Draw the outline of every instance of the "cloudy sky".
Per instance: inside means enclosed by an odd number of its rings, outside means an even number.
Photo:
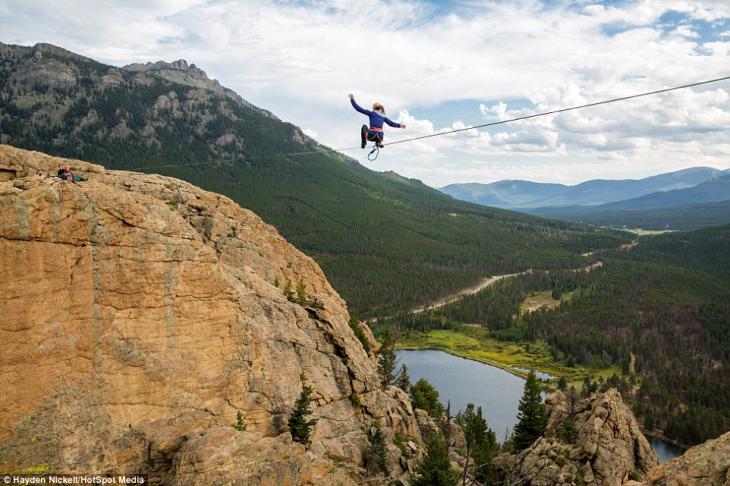
[[[365,119],[350,108],[346,95],[352,91],[364,106],[376,101],[384,103],[390,117],[408,124],[408,130],[387,129],[388,141],[718,77],[730,74],[730,0],[534,0],[502,1],[370,0],[364,3],[347,0],[126,0],[65,1],[7,0],[0,2],[0,42],[28,45],[46,41],[112,65],[184,58],[252,102],[303,128],[309,135],[334,148],[358,145],[358,129]],[[435,186],[456,182],[491,182],[502,178],[571,183],[593,178],[635,178],[692,166],[730,168],[730,81],[708,86],[522,122],[389,147],[371,164],[361,151],[347,152],[375,170],[393,170]]]

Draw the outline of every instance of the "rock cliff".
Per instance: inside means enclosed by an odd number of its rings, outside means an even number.
[[[501,456],[497,462],[502,475],[512,484],[550,485],[555,484],[619,485],[631,479],[644,478],[659,463],[655,453],[641,432],[634,416],[624,403],[619,392],[613,389],[605,393],[593,395],[584,399],[571,399],[560,391],[548,397],[546,401],[550,414],[545,437],[539,438],[528,448],[516,456]],[[561,432],[561,425],[570,420],[575,425],[573,433]]]
[[[691,485],[714,486],[730,486],[730,433],[726,433],[720,437],[690,449],[681,456],[673,460],[663,464],[651,471],[648,477],[648,484],[660,486],[680,486]]]
[[[0,470],[19,471],[36,466],[56,472],[144,472],[161,483],[174,485],[226,483],[268,485],[301,484],[366,484],[362,458],[368,446],[366,431],[377,418],[385,425],[394,477],[404,477],[408,461],[391,441],[395,432],[419,444],[420,430],[406,395],[394,387],[379,389],[376,367],[350,329],[347,308],[314,261],[292,247],[271,226],[227,198],[172,178],[106,170],[100,166],[0,145],[0,317],[2,393],[0,397]],[[304,382],[314,389],[313,417],[317,420],[310,449],[292,442],[285,423]],[[64,161],[89,180],[73,184],[40,176],[38,172],[54,173]],[[305,284],[308,297],[303,304],[288,301],[281,289],[287,281]],[[248,427],[244,433],[232,427],[240,410]]]

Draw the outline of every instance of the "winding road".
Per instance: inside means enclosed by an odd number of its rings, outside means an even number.
[[[531,268],[524,271],[515,273],[491,276],[483,279],[475,285],[467,287],[455,293],[445,296],[426,304],[416,307],[410,311],[414,314],[418,314],[427,311],[440,308],[458,301],[467,296],[475,294],[503,280],[537,272],[549,273],[549,270],[536,270]],[[593,263],[576,269],[572,269],[573,272],[590,272],[604,266],[604,261],[599,259]],[[618,251],[628,251],[639,245],[638,240],[631,241],[633,242],[623,244],[616,248]],[[597,249],[580,255],[584,257],[589,257],[609,249]],[[366,322],[373,322],[377,318],[370,318]]]
[[[411,313],[416,314],[422,313],[431,310],[440,308],[458,301],[466,297],[477,293],[503,280],[537,272],[549,273],[549,270],[536,270],[531,268],[524,271],[515,273],[491,276],[483,279],[478,283],[460,290],[457,292],[440,298],[429,303],[417,307],[411,310]],[[576,269],[570,270],[576,273],[581,272],[590,272],[604,266],[604,261],[599,259],[593,263]],[[621,245],[615,249],[621,251],[628,251],[638,246],[639,242],[636,240]],[[592,251],[580,254],[585,258],[610,249],[598,249]],[[363,321],[368,324],[376,321],[378,319],[374,317]],[[388,316],[383,319],[388,319],[395,316]]]
[[[476,285],[465,288],[454,294],[449,295],[436,300],[428,304],[414,308],[411,312],[416,314],[442,307],[455,302],[467,296],[475,294],[484,289],[491,286],[500,281],[506,279],[538,272],[549,273],[548,270],[539,271],[531,268],[525,271],[509,274],[498,275],[485,278]],[[576,273],[581,272],[590,272],[598,268],[603,267],[604,263],[601,259],[586,266],[571,270]]]

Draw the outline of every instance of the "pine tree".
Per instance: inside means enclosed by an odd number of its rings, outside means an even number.
[[[518,422],[514,430],[514,444],[516,451],[522,451],[531,445],[536,439],[544,434],[547,423],[547,410],[541,396],[540,384],[534,373],[530,372],[525,383],[523,394],[518,407]]]
[[[444,414],[444,406],[438,401],[439,393],[426,379],[419,379],[411,388],[411,399],[413,408],[419,408],[428,412],[431,417],[438,418]]]
[[[491,480],[492,464],[492,460],[497,451],[498,447],[496,439],[496,434],[490,430],[483,416],[481,407],[476,407],[470,402],[463,412],[459,412],[456,417],[456,421],[461,427],[465,436],[467,448],[463,476],[465,481],[470,457],[474,459],[474,477],[483,484],[487,484]]]
[[[291,302],[294,298],[294,293],[292,289],[292,285],[291,281],[287,278],[283,291],[284,296]]]
[[[560,300],[562,296],[562,289],[559,287],[555,287],[552,291],[551,296],[553,300]]]
[[[237,419],[236,423],[232,425],[235,429],[241,432],[247,431],[246,430],[247,426],[244,419],[241,411],[239,410],[237,413]]]
[[[385,436],[382,430],[380,422],[376,421],[372,430],[368,431],[368,440],[370,445],[366,453],[365,464],[369,474],[374,475],[382,474],[387,475],[389,470]]]
[[[300,279],[297,285],[296,294],[296,301],[302,305],[306,304],[308,297],[306,289],[306,285],[302,279]]]
[[[367,354],[370,355],[371,351],[370,344],[368,340],[362,327],[356,317],[351,315],[349,322],[349,324],[355,335],[362,345]]]
[[[448,449],[443,437],[436,433],[432,433],[427,443],[427,451],[422,461],[418,466],[416,472],[410,478],[410,486],[456,486],[458,479],[456,471],[452,468],[448,454]]]
[[[307,416],[311,414],[312,410],[310,408],[312,388],[303,384],[303,389],[295,403],[294,408],[288,422],[288,427],[294,441],[307,445],[311,445],[310,433],[317,421],[313,419],[307,421]]]
[[[395,383],[399,388],[406,392],[409,392],[411,386],[410,382],[410,378],[408,374],[407,367],[405,364],[402,364]]]
[[[570,404],[570,414],[572,418],[575,414],[575,410],[578,399],[578,394],[576,389],[575,386],[571,385],[570,389],[568,391],[568,400]]]
[[[382,387],[386,387],[395,383],[396,379],[395,370],[398,361],[395,352],[393,348],[394,344],[394,340],[392,336],[388,331],[384,335],[383,344],[380,351],[378,370]]]
[[[471,445],[481,444],[485,440],[488,428],[485,420],[482,415],[482,407],[477,407],[472,403],[468,403],[464,410],[457,413],[455,421],[463,430],[468,447]]]
[[[564,378],[566,377],[561,376],[558,380],[557,385],[559,390],[565,390],[567,387],[567,380]]]
[[[497,442],[495,433],[490,431],[485,442],[475,453],[474,477],[481,485],[490,485],[494,483],[493,460],[499,450],[499,445]]]
[[[576,442],[577,438],[577,431],[576,424],[574,420],[570,418],[566,418],[559,426],[557,432],[557,436],[560,441],[567,444],[572,444]]]

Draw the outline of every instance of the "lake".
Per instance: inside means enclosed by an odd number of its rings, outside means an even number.
[[[685,452],[683,449],[678,447],[659,438],[651,437],[647,436],[647,438],[656,452],[660,462],[662,463],[672,459],[681,455]]]
[[[439,392],[441,402],[445,405],[450,399],[452,415],[463,408],[470,402],[482,407],[483,414],[489,426],[497,435],[497,439],[502,443],[507,434],[511,432],[515,425],[518,406],[523,391],[524,379],[499,368],[456,356],[437,350],[397,350],[396,354],[401,364],[406,364],[412,384],[421,378],[427,379]],[[658,438],[649,438],[659,457],[661,463],[682,454],[682,450]]]

